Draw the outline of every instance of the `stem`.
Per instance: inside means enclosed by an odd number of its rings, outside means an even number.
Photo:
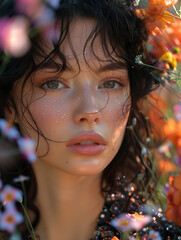
[[[28,220],[29,225],[31,230],[31,235],[34,240],[37,240],[34,230],[28,215],[26,210],[23,204],[22,200],[19,201],[22,207],[27,220]]]
[[[24,203],[25,209],[27,206],[27,200],[26,195],[26,191],[24,183],[24,181],[21,181],[22,189],[23,189]]]

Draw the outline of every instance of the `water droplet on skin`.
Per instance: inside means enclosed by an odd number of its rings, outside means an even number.
[[[64,103],[64,100],[62,100],[62,103]]]
[[[63,116],[66,116],[66,114],[63,114]]]
[[[65,116],[61,116],[62,120],[64,117]]]
[[[80,102],[80,97],[78,99]]]
[[[110,112],[113,110],[109,109],[109,113]]]
[[[58,101],[56,100],[55,98],[54,102]]]
[[[57,123],[60,121],[56,120],[56,124]]]
[[[47,104],[44,106],[47,107]]]
[[[61,110],[56,111],[59,113],[60,111]]]

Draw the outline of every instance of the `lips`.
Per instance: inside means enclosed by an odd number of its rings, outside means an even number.
[[[106,142],[102,136],[94,132],[87,132],[81,134],[76,137],[71,139],[66,145],[66,146],[70,151],[83,155],[96,155],[102,153],[106,147]]]

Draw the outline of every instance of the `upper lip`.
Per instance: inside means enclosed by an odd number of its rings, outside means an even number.
[[[82,142],[90,141],[94,143],[96,143],[100,145],[106,145],[106,142],[103,137],[99,134],[95,132],[86,132],[82,133],[79,135],[71,139],[70,140],[66,145],[68,146],[78,144]]]

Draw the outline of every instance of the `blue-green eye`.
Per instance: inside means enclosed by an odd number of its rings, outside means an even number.
[[[56,81],[50,81],[44,84],[44,86],[45,89],[58,89],[66,87],[63,85],[65,84],[60,83],[62,82]]]

